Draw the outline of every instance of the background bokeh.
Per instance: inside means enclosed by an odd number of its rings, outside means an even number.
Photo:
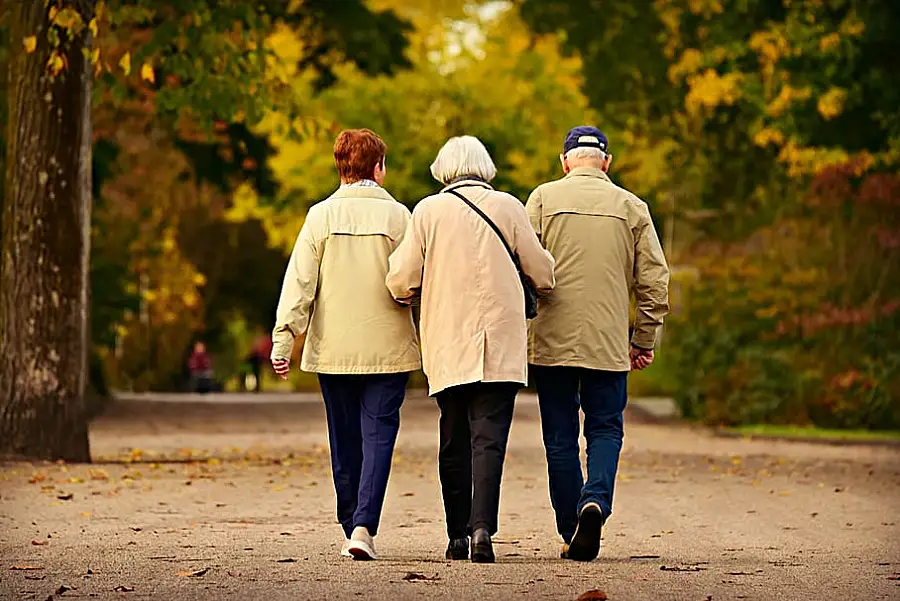
[[[610,137],[614,179],[648,201],[673,270],[673,307],[654,367],[631,378],[634,394],[674,395],[685,415],[716,424],[774,423],[881,429],[900,428],[900,352],[896,348],[900,311],[900,89],[898,81],[900,3],[884,0],[642,0],[618,3],[580,0],[521,0],[514,2],[447,0],[137,1],[99,3],[94,108],[94,192],[92,279],[92,382],[97,389],[171,390],[184,386],[189,348],[198,338],[210,345],[218,378],[233,389],[253,341],[270,329],[287,255],[310,205],[328,195],[338,184],[331,156],[332,139],[344,127],[370,127],[389,144],[387,189],[409,206],[438,188],[427,168],[447,136],[472,133],[487,143],[499,169],[496,185],[524,200],[535,185],[561,175],[557,157],[565,130],[580,123],[596,123]],[[13,39],[0,13],[0,68],[4,73]],[[1,78],[0,113],[5,125],[7,79]],[[303,388],[314,381],[298,373],[288,385]]]

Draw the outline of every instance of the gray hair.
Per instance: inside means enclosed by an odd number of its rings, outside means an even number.
[[[580,159],[596,159],[602,161],[606,159],[608,154],[598,148],[588,147],[576,147],[564,155],[567,160]]]
[[[457,178],[464,176],[476,176],[489,182],[496,176],[496,167],[483,143],[478,138],[471,136],[451,137],[439,151],[437,156],[430,168],[432,174],[435,179],[445,185]]]

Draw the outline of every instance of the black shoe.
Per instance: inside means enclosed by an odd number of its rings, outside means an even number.
[[[596,503],[587,503],[581,511],[576,531],[569,546],[564,552],[567,559],[578,561],[592,561],[598,556],[600,549],[603,521],[602,511]]]
[[[495,558],[492,546],[491,538],[487,530],[483,528],[478,528],[473,534],[471,548],[471,561],[474,563],[495,563]]]
[[[465,560],[469,558],[469,542],[467,537],[462,538],[450,539],[445,556],[447,560]]]

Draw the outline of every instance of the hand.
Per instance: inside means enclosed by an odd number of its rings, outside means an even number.
[[[630,356],[631,366],[633,370],[642,370],[649,366],[654,360],[654,350],[645,350],[632,347],[630,351]]]
[[[287,380],[290,368],[290,364],[289,360],[281,359],[277,359],[272,361],[273,369],[277,375],[281,377],[282,380]]]

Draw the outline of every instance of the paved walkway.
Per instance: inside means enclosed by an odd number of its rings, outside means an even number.
[[[381,561],[361,564],[337,557],[341,531],[335,523],[322,406],[308,397],[281,399],[248,396],[221,403],[135,399],[118,403],[92,427],[92,449],[97,460],[119,462],[87,466],[13,464],[0,468],[0,599],[158,599],[162,600],[351,599],[550,599],[573,600],[586,591],[600,588],[613,600],[715,600],[900,599],[900,451],[891,447],[844,447],[723,439],[689,427],[641,423],[640,415],[630,415],[613,519],[607,525],[601,559],[585,566],[560,560],[548,498],[536,403],[527,395],[520,399],[511,438],[497,542],[498,565],[485,566],[443,561],[445,540],[436,464],[437,414],[431,401],[416,397],[407,402],[378,548]]]

